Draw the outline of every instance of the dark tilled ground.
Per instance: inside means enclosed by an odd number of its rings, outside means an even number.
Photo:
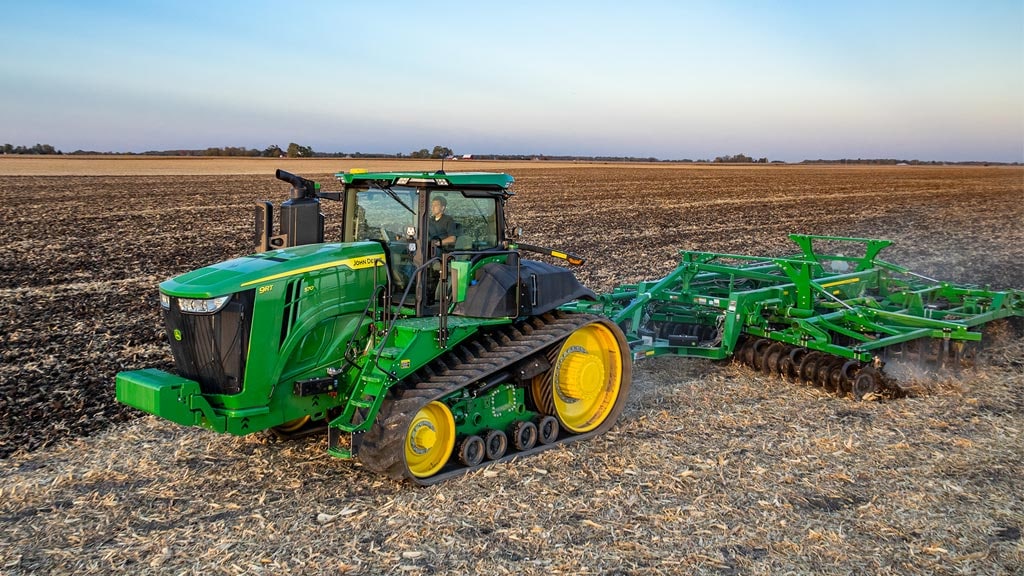
[[[171,368],[159,321],[156,285],[165,278],[252,251],[252,203],[262,199],[282,200],[287,186],[268,176],[0,177],[0,217],[15,234],[0,255],[0,415],[0,457],[96,431],[137,415],[113,402],[113,378],[117,371],[144,367]],[[517,195],[510,201],[511,222],[526,229],[526,241],[578,253],[589,262],[576,273],[586,285],[603,292],[621,283],[658,278],[673,269],[680,249],[782,255],[794,250],[786,235],[791,232],[889,238],[897,241],[885,257],[932,277],[1004,287],[1024,285],[1024,202],[1022,171],[1009,168],[901,168],[719,167],[672,169],[625,166],[513,171]],[[324,203],[329,237],[341,213],[337,203]],[[309,174],[330,189],[332,174]]]

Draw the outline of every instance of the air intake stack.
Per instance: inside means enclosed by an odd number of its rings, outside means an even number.
[[[255,237],[256,251],[261,252],[276,249],[323,242],[324,230],[324,216],[320,211],[320,199],[319,184],[282,170],[276,170],[276,177],[292,185],[289,195],[289,199],[281,204],[279,217],[280,233],[273,236],[273,216],[274,208],[272,202],[262,201],[257,203],[255,214]]]

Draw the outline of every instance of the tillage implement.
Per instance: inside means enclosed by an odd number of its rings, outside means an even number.
[[[522,243],[504,220],[513,180],[508,174],[399,172],[373,173],[354,170],[337,174],[341,191],[321,191],[319,184],[279,170],[276,177],[291,184],[290,199],[278,206],[263,201],[256,208],[256,253],[181,275],[160,284],[160,301],[176,373],[145,368],[116,375],[118,401],[178,423],[241,435],[268,430],[285,437],[326,429],[331,455],[356,458],[369,470],[427,485],[484,465],[601,434],[614,423],[628,398],[633,360],[664,354],[720,359],[735,356],[760,370],[801,378],[858,398],[900,391],[882,368],[894,361],[960,364],[970,362],[984,322],[1012,315],[1024,316],[1024,292],[964,287],[926,279],[875,258],[888,241],[792,236],[802,253],[782,259],[685,251],[679,268],[661,280],[620,287],[600,296],[582,286],[568,269],[525,257],[534,252],[575,264],[583,262],[572,254]],[[325,242],[321,199],[342,201],[341,242]],[[815,242],[839,242],[863,247],[860,256],[819,253]]]

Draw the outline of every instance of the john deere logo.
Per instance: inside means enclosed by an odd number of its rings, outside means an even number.
[[[181,341],[182,339],[182,334],[180,330],[181,329],[174,329],[173,332],[173,336],[176,341]]]

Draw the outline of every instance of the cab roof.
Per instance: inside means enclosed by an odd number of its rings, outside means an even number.
[[[423,185],[433,187],[461,187],[498,189],[507,194],[511,194],[509,188],[514,181],[513,177],[507,174],[499,173],[477,172],[371,172],[355,169],[334,174],[337,179],[347,185],[372,182],[385,183],[390,186],[416,186]]]

